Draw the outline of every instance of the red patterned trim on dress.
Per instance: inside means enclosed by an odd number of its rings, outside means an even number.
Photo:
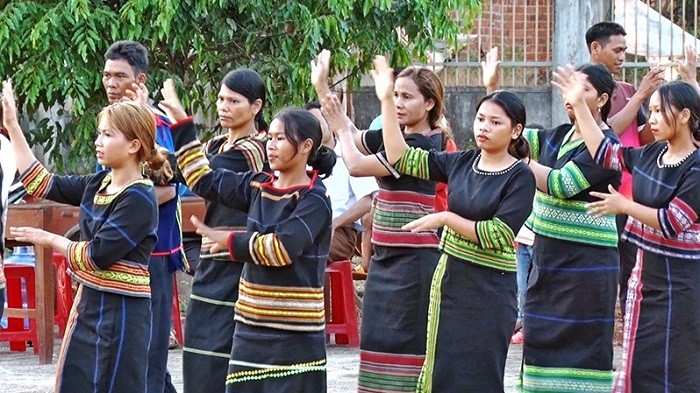
[[[636,264],[630,276],[626,303],[625,308],[625,316],[623,332],[623,352],[622,363],[616,376],[613,391],[615,393],[631,393],[631,374],[636,336],[639,320],[639,315],[641,307],[642,295],[642,274],[644,262],[644,250],[638,249]]]

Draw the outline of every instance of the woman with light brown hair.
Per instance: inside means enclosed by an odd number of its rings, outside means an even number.
[[[21,179],[28,193],[34,196],[80,207],[81,241],[71,241],[65,237],[30,227],[9,228],[16,240],[31,242],[38,246],[46,246],[65,255],[68,262],[68,274],[80,284],[70,316],[59,358],[56,379],[56,392],[111,391],[145,391],[151,317],[148,262],[156,240],[158,213],[153,183],[143,175],[145,167],[166,177],[172,176],[165,157],[155,144],[155,118],[149,107],[131,102],[118,102],[105,107],[98,116],[97,136],[95,141],[97,162],[112,169],[84,176],[61,176],[50,173],[34,156],[20,128],[11,84],[8,80],[3,86],[3,122],[9,133]]]

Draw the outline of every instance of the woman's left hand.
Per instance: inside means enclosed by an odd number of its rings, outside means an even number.
[[[227,230],[216,230],[206,225],[196,217],[192,216],[190,219],[191,223],[195,226],[197,234],[207,238],[211,241],[210,245],[209,253],[216,253],[228,250],[228,238],[231,232]]]
[[[595,217],[600,217],[612,214],[620,214],[625,213],[627,205],[630,201],[625,196],[621,194],[610,185],[608,185],[609,194],[592,191],[588,194],[601,200],[599,201],[586,204],[587,213]]]
[[[402,229],[407,230],[414,232],[431,231],[436,229],[441,228],[445,225],[446,217],[446,212],[441,212],[429,214],[413,221],[403,226]]]
[[[38,246],[51,246],[53,237],[57,235],[38,228],[28,227],[10,227],[10,233],[16,241],[32,243]]]
[[[374,67],[370,72],[375,84],[375,91],[377,96],[380,101],[389,100],[393,101],[394,93],[394,71],[389,65],[387,60],[384,56],[376,55],[373,61]]]
[[[8,129],[14,126],[18,125],[17,109],[16,102],[14,97],[14,93],[11,80],[8,79],[2,82],[2,94],[0,94],[2,98],[2,107],[3,123],[4,127]]]

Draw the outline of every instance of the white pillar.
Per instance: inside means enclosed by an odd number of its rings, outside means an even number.
[[[588,28],[594,24],[606,20],[610,20],[611,6],[611,0],[554,0],[553,61],[554,70],[559,66],[570,64],[577,66],[588,62],[589,56],[585,41],[585,34]],[[552,88],[552,127],[569,121],[564,110],[562,97],[557,89]]]

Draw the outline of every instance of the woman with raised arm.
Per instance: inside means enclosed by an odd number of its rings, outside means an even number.
[[[617,291],[617,277],[619,270],[618,238],[614,214],[594,217],[587,215],[585,205],[595,199],[588,193],[620,187],[620,173],[596,164],[586,148],[581,135],[580,117],[569,102],[565,100],[567,113],[573,124],[567,123],[548,130],[525,129],[524,135],[530,143],[533,160],[530,164],[536,177],[538,186],[532,213],[526,224],[536,235],[533,245],[533,261],[524,306],[523,390],[527,392],[548,392],[566,390],[586,392],[610,391],[612,386],[614,314]],[[615,86],[610,72],[601,65],[584,65],[579,70],[588,76],[583,109],[605,129],[605,134],[614,139],[616,134],[605,125],[610,109],[610,97]]]
[[[229,253],[213,254],[209,253],[207,244],[210,240],[205,237],[199,263],[196,268],[192,285],[192,291],[188,304],[183,351],[183,379],[185,393],[224,392],[229,359],[236,322],[234,318],[234,306],[238,298],[240,276],[243,269],[243,263],[233,263]],[[265,144],[267,125],[262,114],[266,98],[264,81],[255,71],[248,69],[237,69],[228,73],[222,80],[216,104],[220,126],[228,132],[209,140],[203,147],[212,168],[220,168],[238,172],[261,171],[266,168]],[[247,226],[247,214],[214,199],[206,199],[205,225],[218,229],[242,227]],[[168,89],[173,91],[172,81],[167,81]]]
[[[298,108],[285,109],[276,115],[269,127],[267,146],[269,164],[275,175],[258,171],[236,172],[220,168],[212,168],[201,148],[192,119],[187,117],[171,85],[163,89],[161,105],[176,122],[171,128],[177,148],[178,164],[190,188],[198,195],[247,214],[247,227],[235,230],[212,228],[192,218],[198,233],[212,241],[208,245],[210,254],[227,254],[231,260],[213,263],[243,265],[235,311],[236,326],[226,379],[226,390],[230,392],[326,392],[325,326],[323,288],[331,235],[331,207],[321,177],[330,174],[335,161],[335,153],[321,144],[322,136],[318,120],[308,111]],[[307,164],[314,169],[308,172]]]
[[[700,140],[700,96],[694,86],[682,81],[668,82],[651,95],[649,106],[649,123],[656,141],[641,148],[622,147],[617,140],[606,135],[586,111],[583,103],[587,76],[566,67],[555,74],[555,85],[559,87],[581,121],[580,129],[588,150],[599,164],[611,169],[631,172],[634,184],[631,201],[610,187],[608,192],[590,192],[597,200],[588,204],[588,212],[595,217],[623,213],[629,216],[622,236],[638,246],[636,265],[631,276],[627,300],[623,348],[623,363],[617,376],[614,391],[620,393],[673,391],[700,392],[700,374],[697,367],[700,363],[700,224],[700,156],[692,139]]]
[[[363,298],[359,384],[359,392],[394,392],[399,385],[403,389],[411,390],[415,388],[425,354],[427,321],[430,284],[439,256],[438,246],[439,240],[435,230],[413,232],[402,227],[407,223],[434,212],[436,185],[433,181],[400,175],[387,161],[381,130],[358,132],[343,113],[338,99],[330,93],[322,97],[322,111],[331,129],[339,138],[345,162],[352,176],[376,176],[380,188],[374,213],[372,240],[374,252]],[[444,110],[444,89],[439,77],[429,68],[411,68],[403,69],[397,78],[394,90],[398,120],[404,127],[404,137],[408,145],[425,149],[441,150],[443,135],[438,125]],[[324,92],[325,79],[317,77],[318,73],[327,75],[327,59],[321,56],[311,72],[320,95]]]
[[[393,78],[384,58],[377,56],[373,73],[377,95],[381,102],[384,123],[383,134],[388,161],[400,172],[408,175],[447,183],[449,196],[448,211],[430,214],[404,225],[405,229],[418,232],[444,228],[440,246],[442,253],[431,286],[427,351],[417,391],[422,392],[502,392],[505,363],[511,334],[517,317],[517,295],[514,237],[530,213],[535,189],[535,177],[524,161],[529,155],[529,149],[522,133],[526,119],[524,105],[516,95],[507,91],[496,91],[482,98],[477,104],[474,131],[477,148],[453,153],[430,151],[409,146],[401,136],[393,96]]]
[[[105,107],[98,116],[98,126],[95,144],[98,163],[113,169],[84,176],[60,176],[50,173],[36,159],[29,147],[17,121],[17,110],[10,81],[3,84],[3,122],[9,133],[22,181],[28,193],[34,196],[81,207],[80,220],[81,241],[74,242],[64,237],[35,228],[25,227],[9,228],[16,240],[31,242],[38,246],[50,247],[66,256],[69,275],[80,284],[72,309],[59,357],[56,379],[56,392],[121,391],[145,391],[151,318],[148,261],[155,244],[158,212],[153,183],[142,174],[144,164],[166,177],[172,175],[165,156],[155,145],[155,118],[149,107],[131,102],[118,102]]]

